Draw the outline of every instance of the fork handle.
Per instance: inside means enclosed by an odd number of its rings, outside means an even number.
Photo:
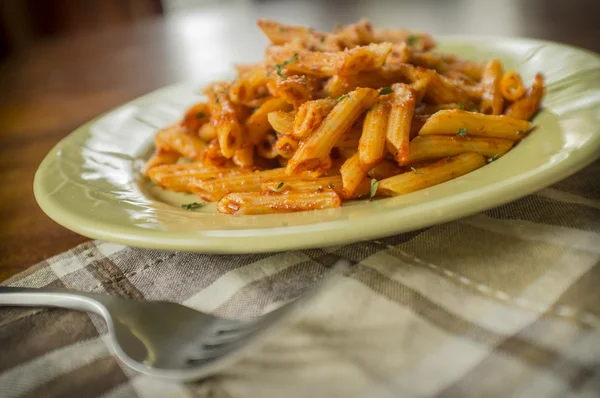
[[[106,310],[102,302],[104,296],[95,294],[62,289],[44,288],[32,288],[10,287],[0,286],[0,306],[27,306],[56,307],[96,313],[102,316]]]

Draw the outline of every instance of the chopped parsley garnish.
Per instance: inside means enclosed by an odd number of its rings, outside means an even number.
[[[275,192],[279,192],[282,187],[284,186],[284,182],[280,182],[277,187],[276,186]]]
[[[279,28],[279,32],[281,33],[286,31],[286,29],[285,28],[280,26]]]
[[[178,159],[178,163],[191,163],[193,162],[192,159],[191,159],[187,157],[183,156]]]
[[[497,154],[493,156],[488,159],[487,162],[490,163],[497,160],[499,157],[499,155]]]
[[[376,195],[379,183],[376,179],[371,179],[370,192],[370,196],[369,200],[371,201],[375,196]]]
[[[478,110],[473,108],[473,110],[472,108],[470,112],[474,113],[478,113]]]
[[[339,102],[349,97],[349,94],[345,94],[343,95],[339,97],[338,97],[336,101]]]
[[[194,210],[204,206],[207,203],[202,203],[195,202],[187,204],[182,204],[181,207],[182,208],[186,210]]]
[[[379,95],[384,95],[392,93],[394,91],[390,88],[392,87],[385,87],[380,90]]]
[[[298,59],[298,53],[295,53],[290,59],[286,61],[281,64],[277,64],[276,63],[275,68],[277,75],[278,75],[284,79],[288,78],[282,74],[282,69],[287,66],[297,61]]]
[[[458,107],[459,110],[464,110],[465,109],[463,105],[461,104],[459,104]]]
[[[413,46],[418,41],[420,37],[417,35],[412,34],[407,37],[406,42],[408,45]]]
[[[371,107],[367,109],[366,110],[367,113],[371,111],[372,111],[372,107]]]
[[[201,119],[207,116],[206,115],[206,114],[202,112],[198,112],[196,113],[196,117],[197,119]]]
[[[276,136],[283,135],[283,133],[276,131],[275,130],[275,134],[278,135]]]
[[[320,38],[320,42],[323,43],[325,40],[325,36],[323,36]]]
[[[218,99],[217,97],[214,102],[216,104],[218,104],[220,101],[219,97]]]
[[[412,172],[416,174],[423,175],[421,174],[425,174],[425,172],[419,171],[413,167],[411,167]]]
[[[467,128],[461,127],[463,128],[459,128],[456,134],[459,136],[463,137],[467,136],[468,132]]]
[[[267,72],[266,75],[267,79],[268,78],[271,76],[270,72]]]

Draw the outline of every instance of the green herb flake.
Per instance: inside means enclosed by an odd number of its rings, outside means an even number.
[[[270,72],[267,72],[265,76],[268,78],[272,77],[271,76]]]
[[[280,192],[281,188],[284,186],[284,182],[280,182],[277,187],[276,186],[275,192]]]
[[[470,112],[474,113],[478,113],[478,110],[474,108],[473,109],[472,108]]]
[[[323,36],[320,38],[320,42],[323,43],[325,40],[325,36]]]
[[[463,105],[461,104],[459,104],[458,107],[459,110],[464,110],[465,109]]]
[[[279,28],[279,32],[282,33],[286,31],[286,29],[285,28],[280,26]]]
[[[416,43],[420,38],[420,36],[413,34],[412,34],[407,37],[406,42],[409,46],[412,46],[416,44]]]
[[[218,104],[220,101],[219,97],[218,99],[217,97],[214,102],[216,104]]]
[[[278,136],[284,135],[284,134],[278,131],[275,131],[275,134]]]
[[[493,156],[488,159],[487,162],[490,163],[496,161],[499,157],[499,155],[497,154]]]
[[[379,183],[376,179],[371,179],[370,192],[370,196],[369,201],[372,201],[375,196],[376,195]]]
[[[191,159],[187,157],[183,156],[178,159],[177,163],[191,163],[193,162],[192,159]]]
[[[380,90],[379,95],[384,95],[392,93],[393,91],[391,87],[385,87]]]
[[[155,181],[149,180],[148,184],[150,187],[154,187],[158,185],[154,182]]]
[[[298,60],[298,53],[295,53],[290,59],[286,61],[281,64],[276,64],[275,67],[277,75],[278,75],[284,79],[288,78],[282,74],[282,69]]]
[[[339,97],[338,97],[336,101],[339,102],[340,102],[345,99],[348,98],[349,98],[349,94],[345,94],[343,95]]]
[[[181,207],[183,209],[188,210],[190,211],[195,210],[204,206],[207,203],[203,203],[193,202],[194,203],[182,204]]]
[[[366,110],[367,113],[371,111],[372,111],[373,108],[371,107],[367,109]]]
[[[205,118],[206,116],[206,114],[202,112],[197,112],[196,114],[196,118],[199,119]]]
[[[410,167],[413,173],[416,174],[420,175],[425,174],[425,172],[419,171],[413,167]]]
[[[463,128],[459,128],[456,134],[459,136],[463,137],[467,136],[468,132],[467,128],[461,127]]]

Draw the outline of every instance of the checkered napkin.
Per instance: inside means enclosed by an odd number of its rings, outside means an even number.
[[[219,375],[197,383],[179,384],[155,380],[123,368],[108,352],[105,326],[96,316],[58,309],[0,309],[0,397],[262,397],[599,397],[600,381],[600,161],[572,177],[538,193],[472,217],[389,238],[326,249],[247,255],[209,255],[136,249],[100,241],[89,242],[46,261],[7,281],[7,285],[33,287],[52,286],[118,295],[134,299],[171,300],[228,318],[262,314],[298,296],[325,275],[340,257],[358,263],[338,277],[266,341]]]

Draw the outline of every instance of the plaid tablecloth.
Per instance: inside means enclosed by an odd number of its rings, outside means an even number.
[[[296,297],[329,272],[336,259],[346,258],[358,263],[330,283],[325,290],[262,345],[216,377],[192,384],[177,384],[152,379],[123,368],[108,352],[105,326],[97,317],[59,309],[0,308],[0,397],[262,397],[599,397],[600,385],[600,161],[574,176],[538,193],[469,218],[379,240],[326,249],[247,255],[209,255],[136,249],[100,241],[89,242],[41,263],[8,281],[6,285],[34,287],[51,286],[118,295],[135,299],[173,300],[203,311],[229,317],[260,314]]]

